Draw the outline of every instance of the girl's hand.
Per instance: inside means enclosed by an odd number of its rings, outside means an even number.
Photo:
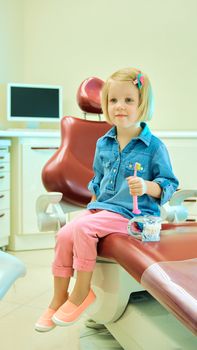
[[[146,183],[142,178],[138,177],[131,176],[126,179],[128,183],[130,194],[133,196],[138,195],[136,196],[141,196],[146,193],[147,188]]]

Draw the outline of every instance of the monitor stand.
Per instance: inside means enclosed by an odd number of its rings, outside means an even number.
[[[30,121],[26,123],[26,128],[29,129],[39,129],[40,125],[40,123],[35,121],[36,122],[32,121]]]

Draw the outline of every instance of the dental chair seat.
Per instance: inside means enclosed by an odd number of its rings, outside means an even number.
[[[142,242],[130,236],[124,236],[116,234],[110,235],[100,240],[98,248],[98,253],[100,257],[113,259],[119,264],[136,280],[156,299],[166,308],[171,312],[195,334],[197,334],[197,222],[196,224],[183,226],[178,225],[178,229],[175,225],[163,225],[160,242]]]

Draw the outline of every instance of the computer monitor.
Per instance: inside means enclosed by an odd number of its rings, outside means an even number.
[[[43,122],[51,123],[52,122],[59,122],[62,116],[62,87],[53,85],[37,85],[23,84],[9,83],[7,87],[7,120],[12,121],[20,121],[26,122],[28,127],[35,127],[38,123]]]

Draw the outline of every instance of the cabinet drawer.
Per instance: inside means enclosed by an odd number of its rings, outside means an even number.
[[[10,161],[10,153],[6,152],[4,152],[0,151],[0,164],[6,162],[4,163],[9,163]]]
[[[8,210],[0,210],[0,238],[9,236],[10,234],[10,211]]]
[[[8,191],[4,191],[0,192],[0,210],[7,209],[11,208],[10,207],[10,192]]]
[[[0,172],[9,172],[10,170],[10,163],[1,163],[0,161]]]
[[[8,190],[10,187],[10,173],[0,172],[0,191]]]

